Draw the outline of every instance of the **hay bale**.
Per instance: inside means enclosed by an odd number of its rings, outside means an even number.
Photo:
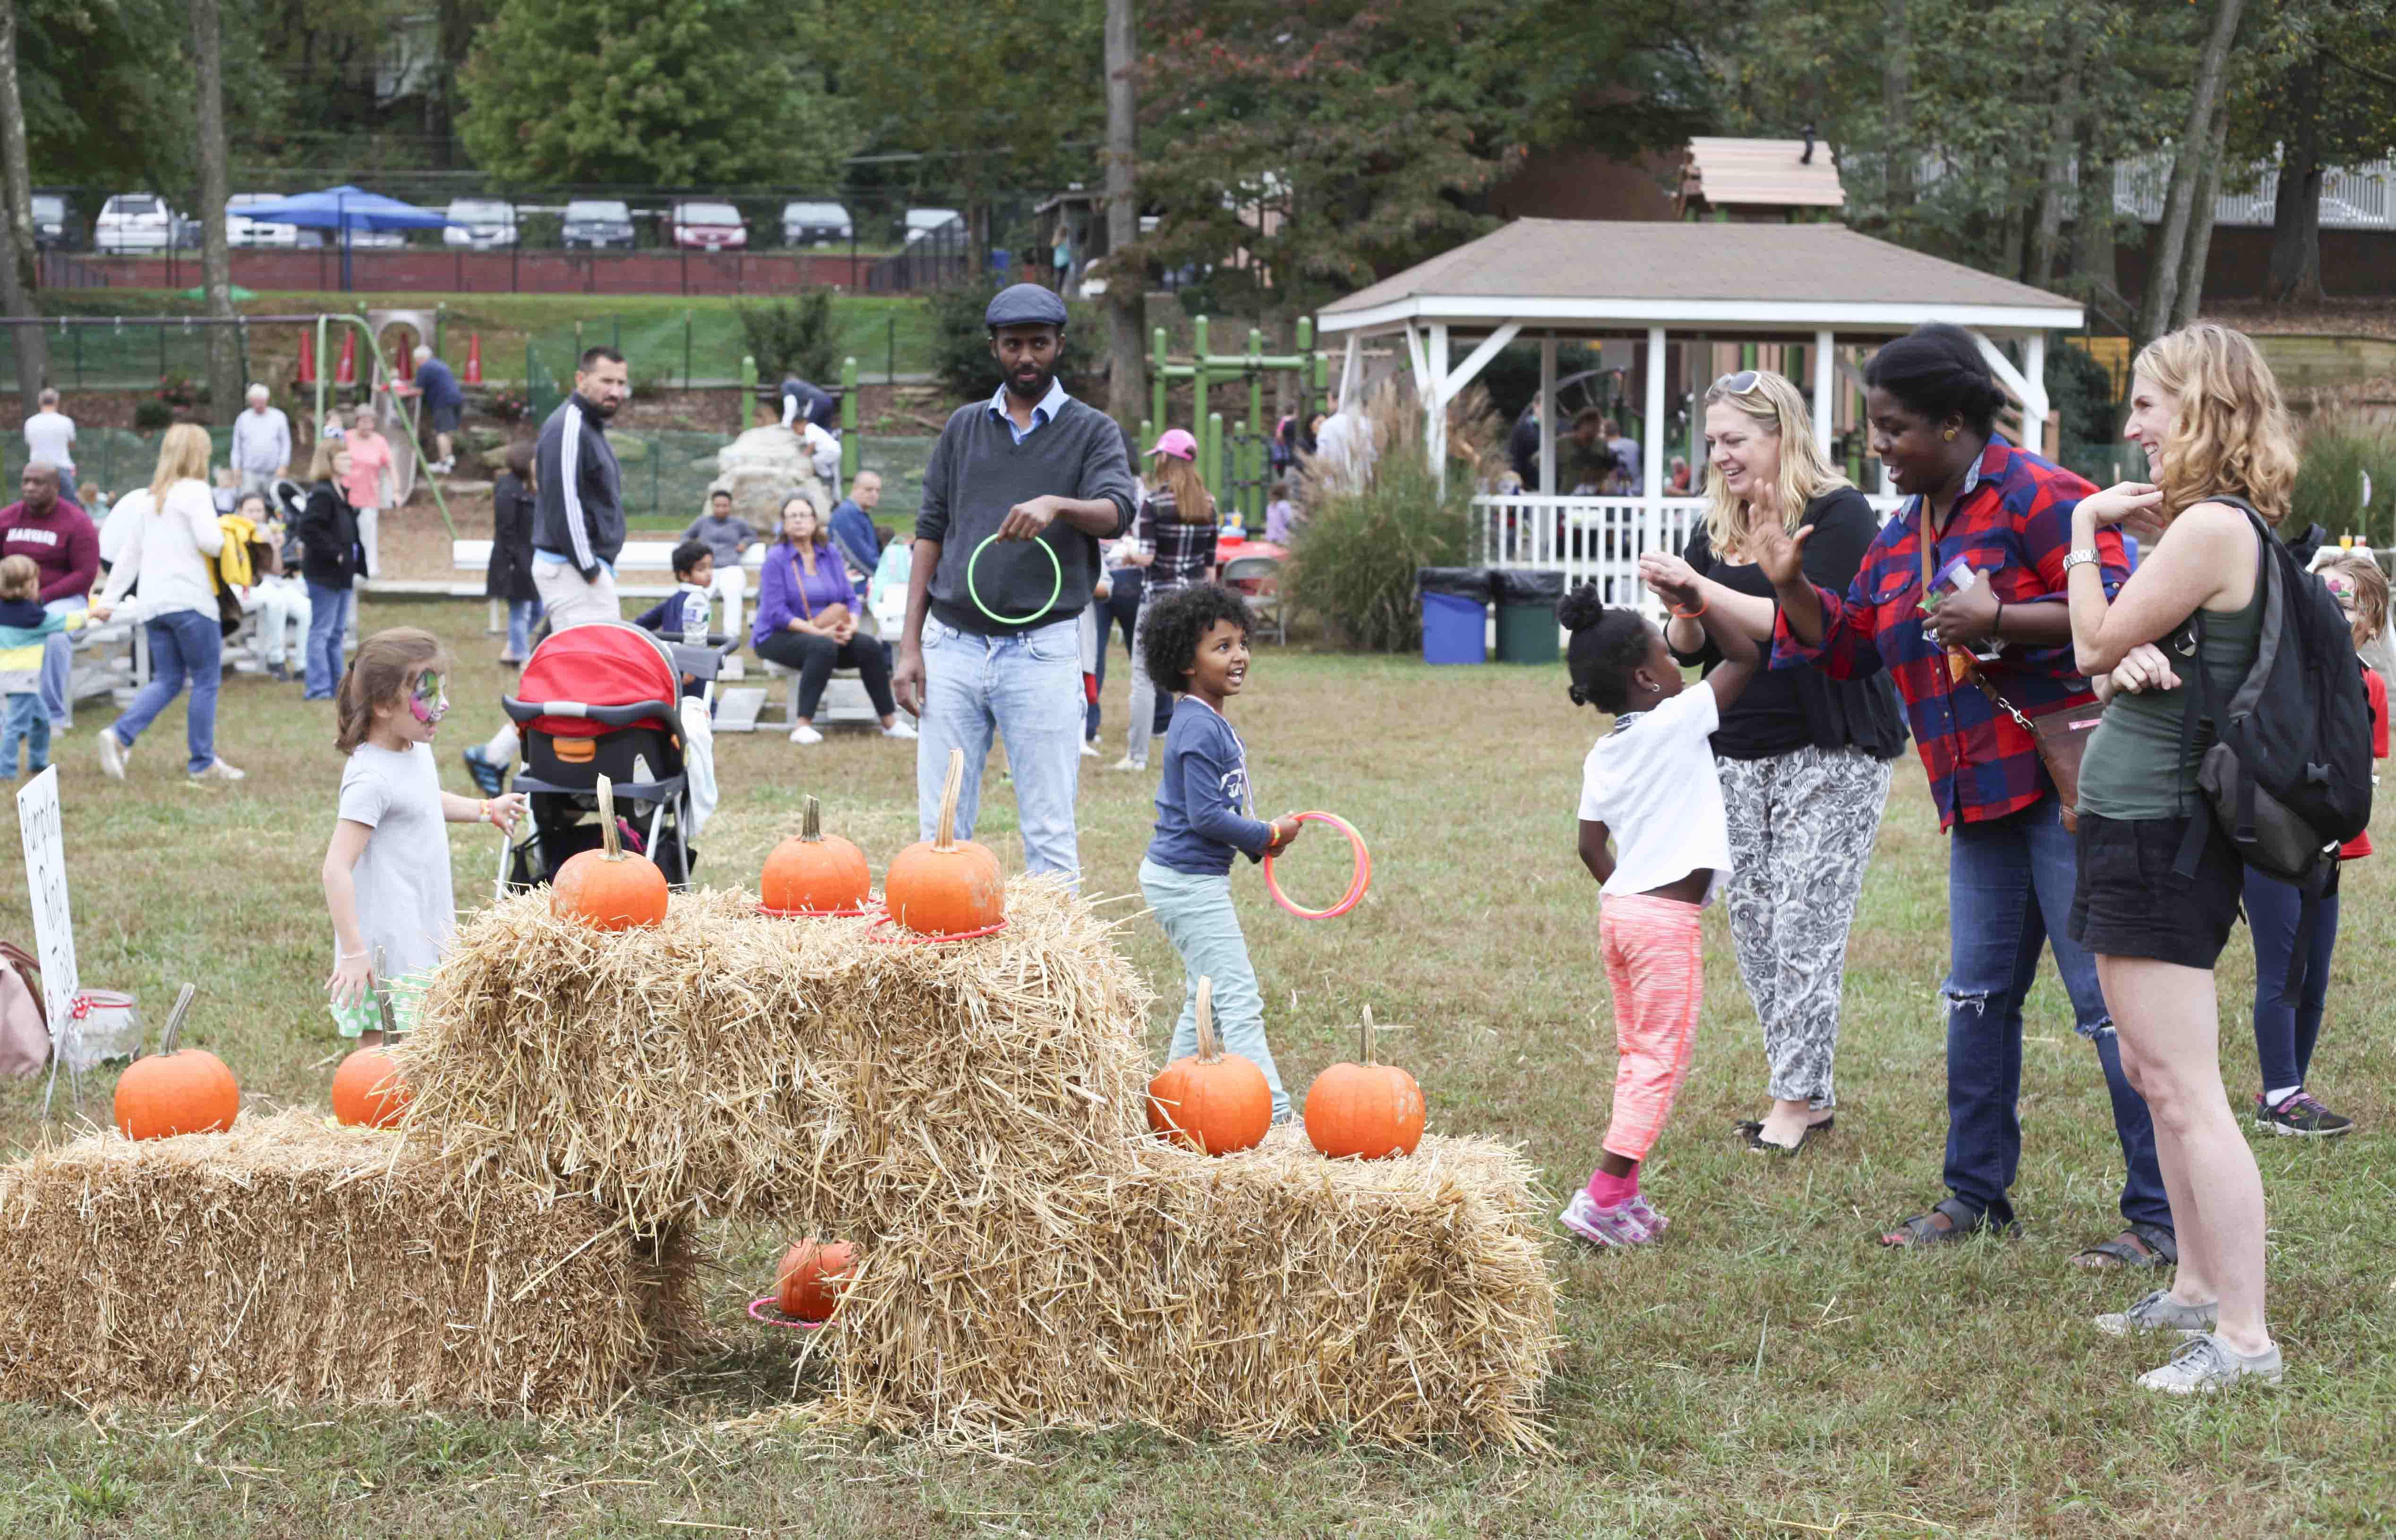
[[[710,891],[676,897],[660,927],[604,934],[552,918],[545,892],[497,903],[467,923],[430,989],[420,1029],[399,1049],[414,1095],[405,1126],[459,1159],[591,1197],[646,1236],[695,1216],[791,1216],[865,1234],[986,1181],[992,1171],[1096,1170],[1144,1127],[1145,1067],[1138,1036],[1151,998],[1089,906],[1051,879],[1019,878],[1008,886],[1008,928],[990,937],[943,946],[881,945],[870,920],[780,920],[756,914],[754,895]]]
[[[980,1204],[953,1204],[865,1241],[863,1268],[820,1346],[840,1372],[829,1413],[855,1424],[976,1441],[1042,1429],[1139,1425],[1258,1441],[1336,1428],[1361,1441],[1404,1445],[1447,1438],[1476,1445],[1545,1448],[1537,1405],[1556,1342],[1556,1288],[1542,1254],[1544,1202],[1530,1167],[1511,1149],[1481,1141],[1428,1136],[1413,1157],[1384,1162],[1324,1161],[1289,1126],[1254,1151],[1215,1160],[1141,1141],[1122,1171],[1016,1183]]]
[[[695,1268],[677,1238],[656,1247],[633,1242],[609,1214],[510,1179],[462,1180],[458,1164],[394,1134],[329,1126],[316,1114],[245,1115],[230,1134],[130,1142],[112,1131],[41,1151],[0,1172],[0,1400],[55,1401],[208,1401],[227,1398],[556,1412],[602,1410],[687,1345],[697,1322]]]

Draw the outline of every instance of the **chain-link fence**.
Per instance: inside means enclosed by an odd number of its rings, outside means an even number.
[[[48,324],[43,327],[49,359],[49,380],[59,390],[159,391],[170,406],[197,401],[207,374],[208,327],[196,320],[189,325],[140,324],[107,325]],[[18,325],[0,325],[0,378],[14,381]],[[245,379],[250,376],[252,337],[248,326],[234,327]]]

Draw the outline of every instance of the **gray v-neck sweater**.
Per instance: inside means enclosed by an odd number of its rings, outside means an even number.
[[[930,588],[932,616],[959,630],[983,635],[1008,635],[1072,617],[1088,604],[1101,572],[1100,539],[1057,519],[1040,538],[1057,557],[1057,571],[1024,541],[995,541],[974,571],[974,588],[984,604],[1003,617],[1025,617],[1040,609],[1055,586],[1056,601],[1036,621],[994,620],[977,606],[965,589],[966,565],[978,546],[999,528],[1012,506],[1043,495],[1111,500],[1120,513],[1110,539],[1130,527],[1136,493],[1120,429],[1105,413],[1069,396],[1056,418],[1038,427],[1019,445],[984,398],[958,408],[945,425],[927,465],[915,536],[942,543]]]

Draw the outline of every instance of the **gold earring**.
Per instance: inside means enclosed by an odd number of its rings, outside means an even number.
[[[1950,427],[1942,432],[1942,439],[1950,442],[1956,438],[1956,431]]]

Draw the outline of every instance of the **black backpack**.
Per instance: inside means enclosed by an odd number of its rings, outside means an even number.
[[[2201,654],[2205,615],[2201,608],[2190,617],[2185,652],[2196,659],[2182,727],[2184,750],[2194,742],[2201,714],[2216,723],[2216,740],[2204,753],[2199,770],[2200,806],[2174,866],[2183,883],[2193,878],[2210,816],[2222,829],[2247,866],[2299,888],[2306,899],[2292,966],[2303,956],[2313,909],[2335,870],[2338,847],[2363,830],[2369,820],[2373,791],[2371,710],[2345,615],[2318,576],[2308,572],[2248,502],[2226,495],[2206,499],[2242,508],[2262,544],[2256,581],[2262,586],[2263,610],[2256,661],[2225,707],[2217,702]]]

